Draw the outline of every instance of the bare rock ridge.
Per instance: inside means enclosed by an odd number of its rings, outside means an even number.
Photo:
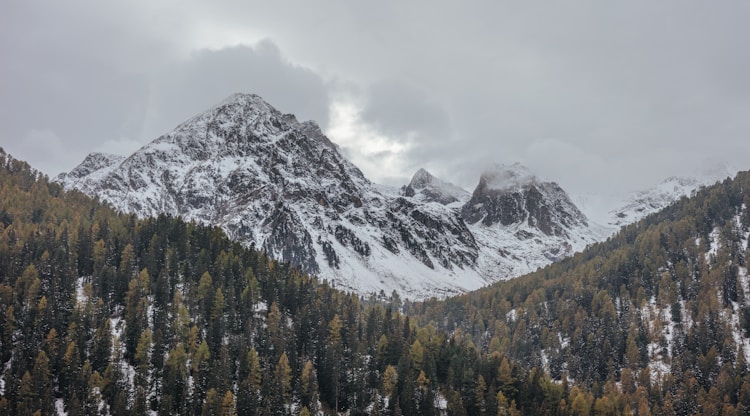
[[[473,195],[420,169],[407,186],[397,189],[371,183],[358,168],[344,158],[314,122],[300,122],[292,115],[281,113],[255,94],[235,94],[212,108],[188,120],[126,158],[112,155],[92,154],[70,172],[56,178],[67,188],[75,188],[106,201],[121,210],[145,217],[164,213],[222,227],[231,238],[266,250],[274,258],[288,262],[344,288],[364,293],[394,290],[413,299],[448,295],[474,289],[492,282],[531,271],[582,248],[601,237],[556,183],[540,181],[519,164],[484,172]]]

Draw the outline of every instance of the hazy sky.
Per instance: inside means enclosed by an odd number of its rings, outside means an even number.
[[[51,175],[74,168],[90,151],[102,151],[126,155],[235,92],[256,92],[281,111],[317,121],[348,157],[376,182],[401,185],[420,167],[471,190],[481,170],[490,164],[521,162],[543,177],[556,180],[571,192],[617,192],[650,186],[671,175],[687,175],[724,162],[750,170],[750,2],[746,0],[602,1],[351,1],[132,1],[124,2],[8,0],[0,4],[0,147]]]

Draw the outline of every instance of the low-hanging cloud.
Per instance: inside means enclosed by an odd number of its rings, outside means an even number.
[[[265,40],[253,46],[242,45],[219,49],[206,49],[195,51],[187,59],[176,62],[163,69],[151,83],[151,101],[147,116],[153,121],[149,127],[149,136],[170,130],[174,125],[235,93],[256,93],[282,112],[292,112],[301,120],[314,120],[326,129],[328,117],[328,91],[323,79],[311,70],[286,61],[277,46],[271,40]]]

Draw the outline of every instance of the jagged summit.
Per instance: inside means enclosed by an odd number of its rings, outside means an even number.
[[[479,222],[486,226],[498,224],[505,226],[524,224],[537,229],[547,235],[565,236],[572,227],[587,225],[587,219],[569,198],[566,192],[556,183],[539,181],[536,176],[519,163],[510,166],[498,165],[482,174],[478,185],[474,191],[471,198],[462,209],[462,216],[467,223],[473,224]]]
[[[402,188],[402,194],[424,202],[436,202],[445,205],[456,203],[462,203],[469,199],[470,194],[465,190],[448,182],[440,180],[421,167],[413,176],[409,184]]]
[[[157,139],[153,143],[175,144],[182,150],[199,159],[207,157],[214,150],[218,150],[220,155],[246,156],[249,150],[253,150],[261,143],[272,147],[281,136],[290,140],[302,139],[312,141],[333,151],[337,151],[332,143],[325,137],[316,123],[310,121],[299,123],[293,114],[283,114],[256,94],[234,94],[208,110],[193,117],[180,125],[173,131]],[[293,130],[298,133],[288,135]],[[212,149],[211,146],[218,146],[218,149]]]

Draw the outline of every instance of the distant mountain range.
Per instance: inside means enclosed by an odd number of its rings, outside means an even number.
[[[475,289],[493,282],[531,272],[605,238],[624,225],[656,211],[698,188],[702,182],[674,178],[654,189],[634,195],[608,211],[610,218],[593,220],[585,215],[587,207],[604,205],[592,195],[572,198],[556,183],[544,181],[519,164],[508,166],[498,165],[484,172],[472,193],[435,177],[421,168],[408,184],[398,189],[372,183],[345,158],[314,122],[298,122],[293,115],[281,113],[255,94],[237,94],[192,118],[127,157],[92,153],[76,168],[55,178],[68,189],[76,189],[110,203],[117,209],[144,217],[163,213],[221,227],[231,238],[267,251],[270,255],[330,281],[339,287],[364,293],[395,291],[410,298],[440,297]]]

